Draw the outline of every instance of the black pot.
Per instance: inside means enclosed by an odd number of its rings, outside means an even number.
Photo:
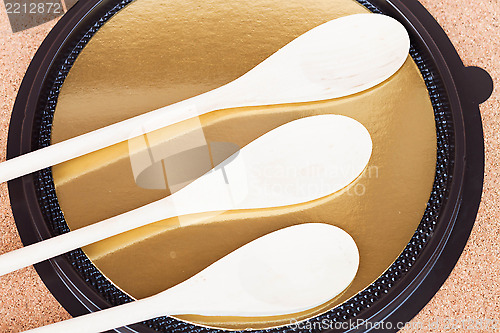
[[[484,152],[482,126],[478,105],[490,96],[494,86],[490,76],[480,68],[465,67],[443,30],[427,11],[415,0],[357,0],[373,11],[392,16],[404,24],[412,38],[412,55],[424,77],[434,106],[438,141],[437,152],[437,171],[433,191],[424,216],[414,236],[399,258],[375,283],[345,303],[310,322],[320,322],[325,319],[345,324],[324,329],[333,332],[364,332],[374,327],[372,331],[394,332],[417,314],[434,295],[447,278],[457,261],[466,243],[475,220],[482,193],[484,165]],[[132,0],[81,0],[64,15],[47,37],[36,54],[23,80],[13,111],[9,132],[7,157],[12,158],[50,144],[50,127],[59,89],[74,60],[83,46],[104,23]],[[51,292],[70,314],[76,316],[127,302],[132,300],[116,288],[95,268],[81,250],[77,250],[34,266]],[[48,169],[10,181],[8,185],[13,212],[23,243],[28,245],[68,230],[58,205],[50,170]],[[217,331],[179,322],[171,318],[160,318],[116,330],[120,332],[162,332]],[[269,331],[292,331],[289,327]],[[364,320],[368,321],[363,325],[355,325]],[[376,322],[385,322],[377,327]]]

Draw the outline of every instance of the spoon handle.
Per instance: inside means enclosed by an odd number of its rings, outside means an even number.
[[[107,147],[173,124],[189,119],[214,110],[215,100],[214,93],[217,89],[204,94],[128,119],[81,135],[22,155],[0,163],[0,182],[4,182],[72,159]]]
[[[127,325],[136,323],[165,315],[166,310],[164,304],[160,304],[156,301],[155,296],[121,305],[84,315],[60,322],[26,331],[26,332],[47,333],[96,333],[103,332]]]
[[[224,183],[224,175],[222,170],[218,169],[209,172],[195,182],[188,188],[184,188],[167,197],[141,207],[76,230],[44,240],[40,242],[0,255],[0,276],[30,265],[43,261],[70,251],[145,225],[173,217],[204,212],[228,210],[234,207],[233,197],[231,193],[231,185]],[[188,219],[179,219],[179,225],[184,226],[198,222]],[[207,185],[211,185],[210,189],[206,189]],[[199,204],[192,205],[193,201]],[[234,183],[238,185],[242,183]]]
[[[0,256],[0,276],[39,262],[43,261],[70,251],[112,236],[176,215],[175,207],[169,197],[157,201],[152,203],[88,226],[23,247]]]

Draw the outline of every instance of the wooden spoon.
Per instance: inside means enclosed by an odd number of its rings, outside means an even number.
[[[308,223],[282,229],[263,236],[247,244],[224,257],[193,277],[163,292],[147,298],[32,330],[27,332],[96,333],[166,315],[195,314],[209,316],[230,316],[251,317],[274,316],[301,312],[323,304],[337,296],[351,284],[357,272],[359,264],[359,254],[356,244],[349,234],[339,228],[327,224],[317,223]]]
[[[407,60],[410,43],[407,31],[399,22],[387,16],[376,14],[356,14],[329,21],[301,35],[241,77],[221,87],[198,96],[79,136],[17,157],[0,164],[0,183],[80,156],[155,130],[211,111],[237,107],[309,102],[343,97],[366,90],[384,81],[394,74]]]
[[[221,212],[229,210],[267,208],[293,205],[311,201],[326,196],[343,188],[356,179],[364,170],[370,158],[372,150],[372,141],[366,128],[354,119],[338,115],[320,115],[295,120],[270,131],[241,149],[238,153],[228,158],[218,166],[180,190],[167,197],[136,209],[80,229],[36,243],[0,256],[0,276],[7,273],[115,235],[155,222],[172,217],[205,212]],[[191,220],[180,219],[180,226],[186,226]]]

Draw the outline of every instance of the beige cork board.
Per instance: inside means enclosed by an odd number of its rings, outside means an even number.
[[[487,320],[500,321],[500,271],[500,251],[497,245],[500,240],[499,214],[497,200],[498,186],[497,175],[500,171],[498,150],[500,130],[500,93],[496,88],[492,97],[481,106],[485,134],[486,154],[486,166],[483,199],[475,226],[465,251],[451,275],[438,293],[404,331],[409,332],[448,332],[450,327],[463,325],[454,332],[490,332],[491,329],[469,329],[472,324]],[[491,74],[497,88],[500,81],[500,6],[497,0],[483,1],[444,0],[439,2],[422,0],[422,4],[433,14],[448,34],[466,65],[482,66]],[[32,267],[0,277],[0,332],[19,332],[69,318],[69,316],[47,290]],[[13,104],[24,74],[39,45],[55,23],[54,21],[12,35],[2,2],[0,6],[0,94],[2,102],[0,112],[0,159],[4,160],[9,119]],[[10,210],[6,184],[0,184],[1,223],[0,228],[0,254],[22,246]]]

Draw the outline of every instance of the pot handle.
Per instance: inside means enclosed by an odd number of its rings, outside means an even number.
[[[493,92],[494,86],[492,78],[488,72],[482,68],[474,66],[470,66],[465,68],[465,81],[468,86],[466,88],[470,95],[474,104],[480,104],[484,102],[489,99]]]

